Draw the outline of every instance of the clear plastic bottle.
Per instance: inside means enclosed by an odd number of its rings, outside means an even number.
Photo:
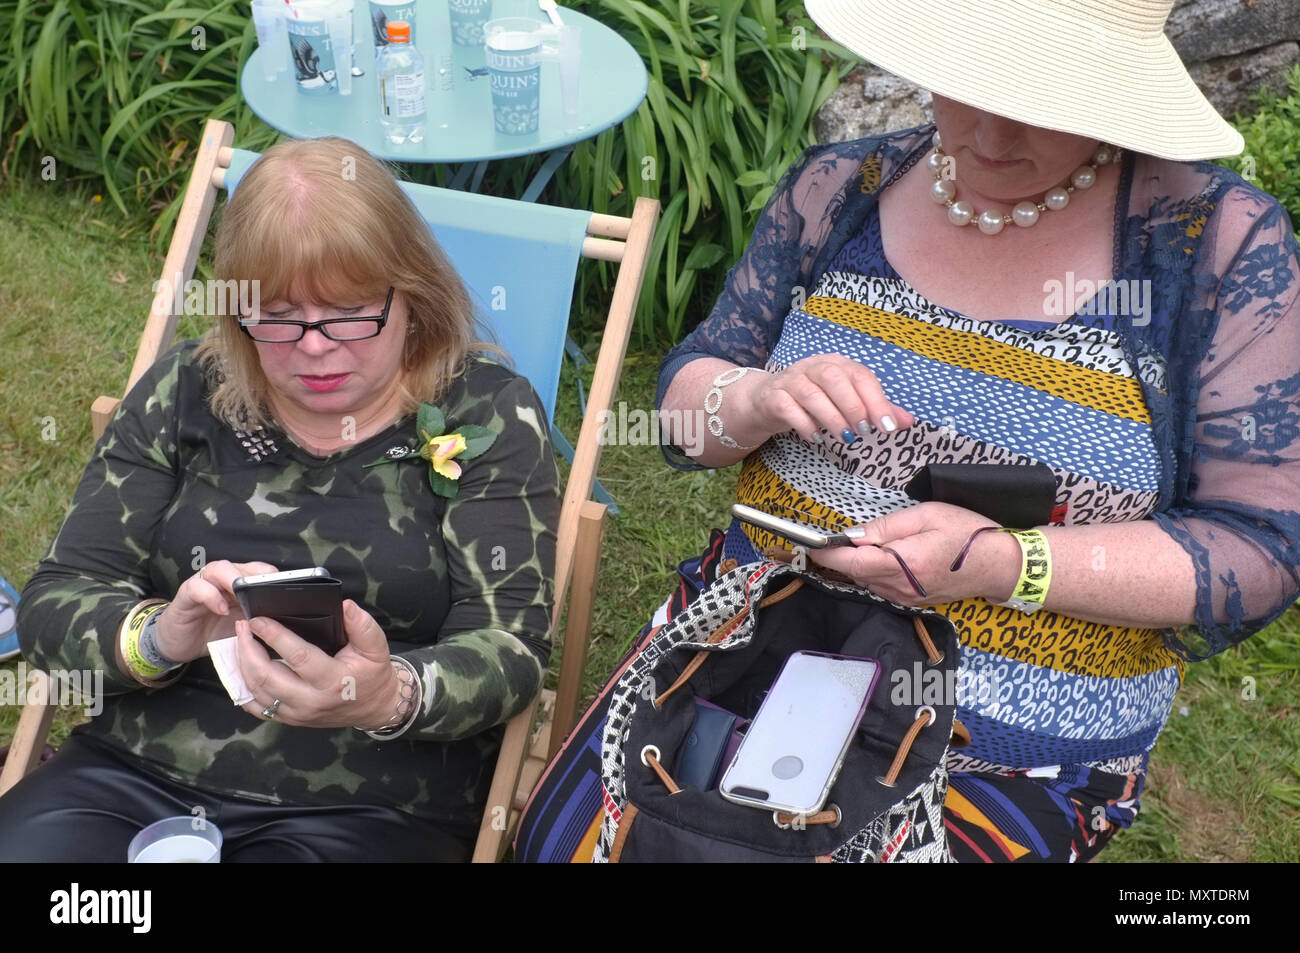
[[[380,120],[389,141],[396,144],[406,142],[419,143],[424,137],[427,114],[424,63],[421,54],[410,42],[410,28],[407,22],[398,20],[387,22],[388,45],[379,52],[376,62],[380,103]]]

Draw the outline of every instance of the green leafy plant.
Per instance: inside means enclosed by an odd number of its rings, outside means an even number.
[[[1238,117],[1235,124],[1245,140],[1245,148],[1240,156],[1224,159],[1221,163],[1277,198],[1287,210],[1294,227],[1300,227],[1300,64],[1288,73],[1289,94],[1281,97],[1264,88],[1252,98],[1258,109],[1251,117]]]
[[[610,26],[631,43],[648,67],[649,85],[646,101],[623,125],[579,146],[557,177],[556,201],[625,215],[639,194],[659,198],[663,209],[637,318],[642,342],[678,341],[689,322],[706,314],[725,268],[740,255],[757,216],[783,171],[813,140],[812,119],[854,60],[839,47],[818,36],[798,0],[593,0],[573,6]]]
[[[163,5],[143,0],[0,0],[0,22],[10,27],[0,45],[0,134],[4,136],[3,169],[7,176],[16,164],[54,158],[53,173],[60,181],[78,173],[98,180],[115,205],[151,222],[163,246],[169,237],[196,142],[206,118],[226,119],[236,125],[236,141],[245,148],[264,149],[275,140],[277,134],[256,120],[239,98],[238,69],[255,47],[255,33],[246,4],[228,0],[171,0]]]

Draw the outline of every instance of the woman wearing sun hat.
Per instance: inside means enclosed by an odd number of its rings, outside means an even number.
[[[959,712],[973,743],[951,755],[945,817],[950,853],[960,861],[1089,859],[1136,816],[1149,756],[1189,661],[1220,651],[1276,619],[1300,590],[1300,365],[1300,265],[1291,224],[1277,201],[1206,159],[1240,153],[1243,141],[1199,93],[1162,32],[1173,0],[807,0],[808,13],[828,35],[862,57],[933,91],[935,125],[810,149],[780,182],[710,316],[662,363],[660,408],[706,414],[710,436],[696,458],[667,446],[669,461],[684,468],[745,462],[736,491],[739,502],[812,523],[868,526],[857,548],[822,551],[817,561],[898,602],[935,606],[956,624],[962,644]],[[916,503],[901,489],[928,463],[1047,464],[1055,480],[1055,510],[1030,533],[977,532],[998,525],[971,510],[939,502]],[[681,565],[684,584],[658,615],[661,622],[729,567],[755,560],[778,538],[735,522],[702,556]]]

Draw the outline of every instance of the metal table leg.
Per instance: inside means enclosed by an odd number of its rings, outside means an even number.
[[[542,191],[559,168],[573,151],[573,146],[566,146],[551,152],[543,162],[541,166],[521,196],[521,201],[530,202],[536,202]]]

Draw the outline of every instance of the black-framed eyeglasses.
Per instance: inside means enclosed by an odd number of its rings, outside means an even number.
[[[378,336],[386,325],[395,289],[390,286],[381,315],[334,318],[313,322],[252,318],[240,315],[239,326],[253,340],[262,343],[292,343],[301,340],[309,329],[319,330],[327,339],[344,342],[362,340]]]

